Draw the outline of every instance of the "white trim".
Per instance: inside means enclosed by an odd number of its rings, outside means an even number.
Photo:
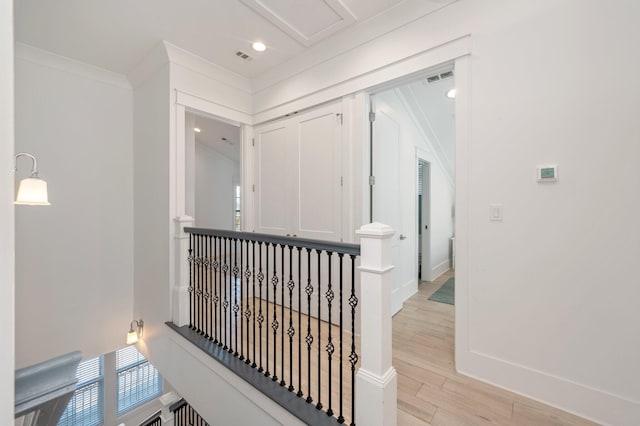
[[[17,42],[15,46],[15,57],[18,59],[31,62],[61,71],[73,74],[121,88],[131,90],[132,86],[126,76],[75,60],[47,51],[25,44]]]
[[[176,88],[176,104],[187,108],[188,109],[206,113],[213,116],[218,120],[237,126],[241,123],[246,124],[252,124],[253,120],[252,116],[246,112],[223,105],[198,95],[186,92]]]
[[[432,281],[436,279],[441,275],[449,270],[450,270],[451,260],[452,259],[446,259],[446,260],[437,265],[431,269],[431,279],[428,281]]]
[[[640,402],[636,401],[560,377],[471,350],[464,355],[464,368],[458,368],[459,372],[468,376],[557,408],[604,425],[629,426],[635,426],[640,416]],[[482,375],[474,374],[474,371],[481,371]],[[611,423],[606,423],[601,419],[606,419]],[[456,306],[458,303],[458,298],[456,293]]]
[[[469,54],[470,50],[470,38],[468,35],[447,42],[406,58],[371,71],[366,71],[360,74],[334,84],[328,83],[320,87],[316,91],[294,99],[259,99],[260,91],[253,94],[257,97],[254,104],[254,123],[262,123],[285,115],[293,111],[297,111],[336,99],[348,94],[364,90],[370,90],[377,86],[399,78],[405,78],[414,73],[418,73],[443,63],[451,61]]]

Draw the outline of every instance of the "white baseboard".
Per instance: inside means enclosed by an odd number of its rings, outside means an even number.
[[[456,364],[456,370],[461,373],[496,386],[552,406],[603,425],[620,426],[638,426],[640,417],[640,401],[635,401],[553,375],[478,352],[457,351]]]
[[[432,268],[431,273],[431,279],[428,281],[433,281],[439,277],[441,275],[446,272],[450,270],[451,260],[447,259],[444,261]]]

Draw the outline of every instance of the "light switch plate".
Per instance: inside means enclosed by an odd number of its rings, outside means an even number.
[[[502,221],[503,219],[503,213],[502,208],[504,207],[500,204],[491,204],[490,206],[490,210],[489,219],[492,221]]]

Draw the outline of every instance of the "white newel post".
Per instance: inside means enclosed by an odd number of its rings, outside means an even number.
[[[184,232],[184,227],[191,227],[194,223],[194,219],[189,216],[181,216],[174,219],[176,228],[175,233],[175,281],[173,291],[172,322],[178,326],[189,325],[189,294],[188,290],[189,286],[189,264],[188,260],[189,240],[189,234]]]
[[[392,285],[391,272],[393,268],[391,250],[391,239],[395,232],[391,227],[377,222],[362,226],[356,233],[360,236],[361,251],[360,262],[361,292],[359,305],[361,318],[360,355],[361,364],[356,377],[356,424],[371,426],[395,426],[397,422],[397,377],[395,369],[392,365],[392,340],[391,289]]]

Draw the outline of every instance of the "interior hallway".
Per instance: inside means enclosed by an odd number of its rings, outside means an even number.
[[[592,425],[596,424],[557,409],[459,374],[454,370],[454,306],[427,300],[454,273],[450,270],[432,282],[421,282],[418,293],[405,302],[404,307],[393,319],[393,362],[398,374],[398,426],[438,425],[447,426],[504,425],[572,425]]]

